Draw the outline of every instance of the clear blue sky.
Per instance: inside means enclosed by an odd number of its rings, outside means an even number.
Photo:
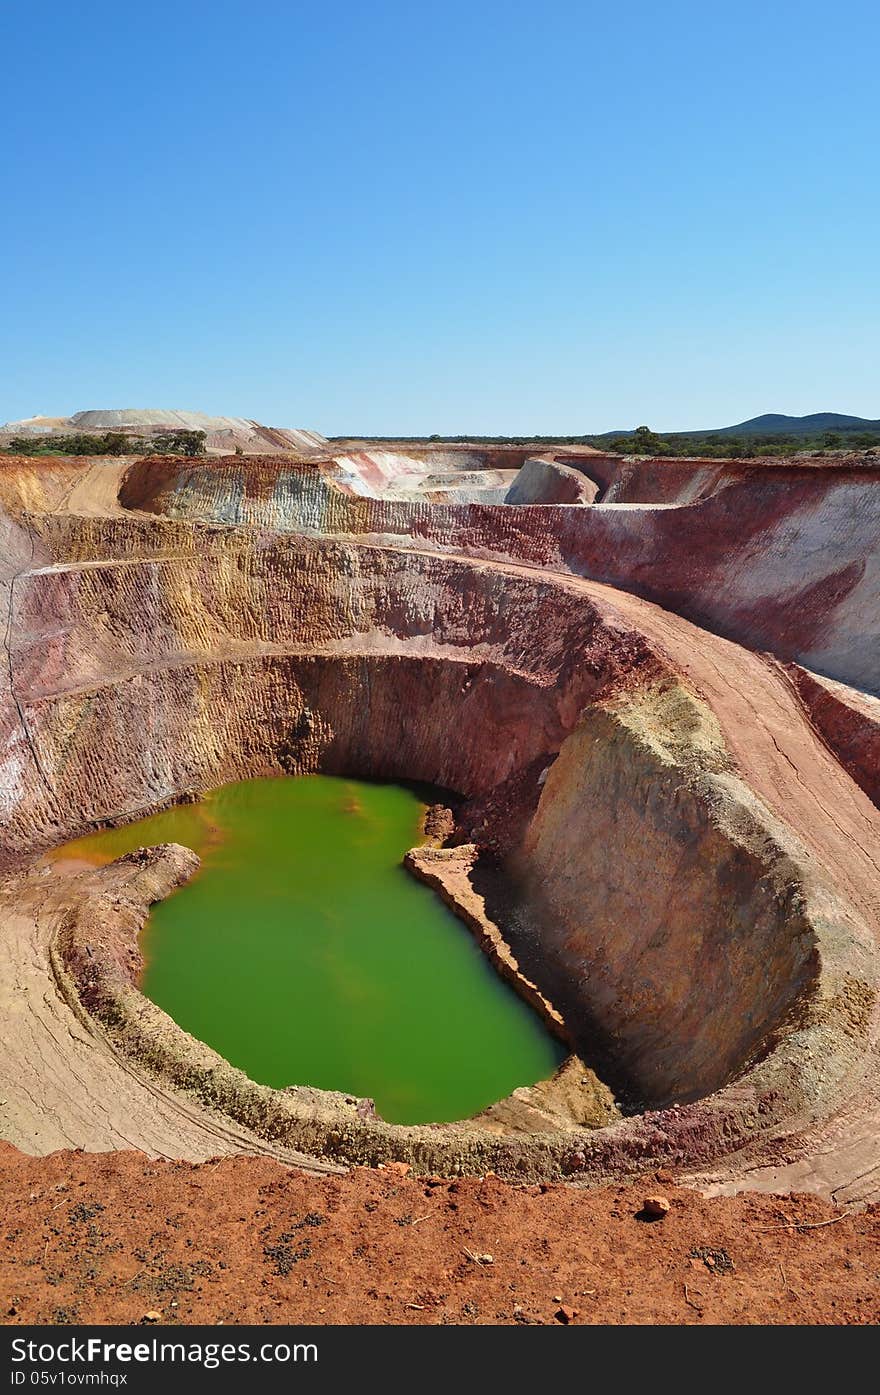
[[[880,14],[876,0],[555,2],[340,0],[181,0],[144,5],[7,0],[0,11],[3,70],[0,248],[0,420],[93,407],[164,406],[237,414],[339,434],[585,432],[642,424],[669,429],[723,425],[765,411],[836,410],[880,418],[880,188],[877,84]]]

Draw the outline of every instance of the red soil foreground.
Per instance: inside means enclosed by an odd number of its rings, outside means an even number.
[[[494,1178],[428,1182],[385,1170],[355,1169],[346,1175],[320,1178],[282,1167],[269,1159],[237,1157],[204,1164],[150,1162],[141,1153],[58,1153],[36,1159],[0,1143],[0,1193],[3,1197],[0,1320],[7,1324],[142,1323],[149,1312],[165,1323],[337,1324],[872,1324],[880,1320],[880,1205],[849,1215],[808,1194],[779,1197],[751,1194],[708,1200],[654,1175],[635,1185],[585,1192],[561,1185],[515,1187]],[[659,1193],[668,1197],[672,1209],[661,1221],[639,1219],[643,1198]]]

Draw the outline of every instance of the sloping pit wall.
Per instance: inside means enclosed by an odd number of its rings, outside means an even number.
[[[744,474],[731,461],[664,458],[659,459],[621,458],[616,464],[603,497],[603,504],[646,504],[674,505],[691,504],[742,478]]]
[[[563,738],[558,715],[547,704],[544,686],[494,665],[408,656],[374,655],[268,655],[250,660],[194,662],[128,677],[82,692],[41,699],[27,706],[27,723],[46,784],[28,766],[26,746],[17,743],[20,779],[11,799],[12,815],[2,833],[5,857],[66,840],[93,827],[138,818],[196,792],[242,778],[321,771],[375,779],[410,779],[465,793],[487,789],[517,768],[545,759]],[[402,717],[401,702],[419,712],[418,723]]]
[[[813,725],[846,770],[876,806],[880,807],[880,699],[860,692],[850,687],[808,672],[797,665],[790,665],[788,671]]]
[[[820,942],[847,942],[858,960],[870,940],[846,926],[845,908],[839,906],[833,928],[825,925],[810,894],[806,858],[791,836],[734,774],[712,712],[677,683],[589,706],[552,767],[517,861],[522,893],[516,944],[529,945],[545,964],[545,985],[570,1025],[579,1020],[585,1037],[594,1040],[627,1095],[655,1108],[696,1099],[721,1088],[759,1054],[781,1025],[803,1013],[820,971]],[[870,961],[864,959],[864,994],[854,985],[854,1001],[870,1008]]]

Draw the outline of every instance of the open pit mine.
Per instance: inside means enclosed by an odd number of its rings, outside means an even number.
[[[222,454],[236,421],[224,419],[207,457],[1,458],[0,571],[5,654],[0,703],[0,1136],[25,1154],[139,1149],[151,1159],[261,1155],[316,1172],[399,1162],[417,1173],[595,1184],[665,1167],[704,1192],[811,1190],[855,1206],[880,1197],[880,950],[880,495],[877,460],[853,458],[735,461],[622,459],[587,450],[448,446],[274,441],[274,454]],[[381,1084],[256,1079],[148,996],[142,930],[154,907],[198,884],[201,853],[173,838],[90,863],[66,845],[189,805],[238,782],[302,776],[340,777],[422,790],[423,830],[400,854],[406,878],[458,918],[454,926],[554,1042],[545,1077],[514,1079],[466,1117],[399,1122],[381,1113]],[[318,1005],[313,1032],[335,1036],[343,1023]]]

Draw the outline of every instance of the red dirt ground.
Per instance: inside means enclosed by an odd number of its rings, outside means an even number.
[[[805,1194],[781,1198],[755,1194],[707,1200],[657,1174],[637,1185],[584,1193],[563,1185],[514,1187],[497,1179],[425,1182],[387,1170],[356,1169],[344,1176],[320,1177],[289,1170],[267,1159],[238,1157],[199,1165],[150,1161],[139,1153],[60,1153],[34,1159],[0,1143],[0,1194],[3,1198],[0,1256],[0,1321],[7,1324],[140,1323],[149,1311],[166,1323],[585,1324],[874,1324],[880,1320],[880,1206],[851,1216]],[[644,1197],[660,1193],[672,1202],[664,1220],[638,1219]]]

